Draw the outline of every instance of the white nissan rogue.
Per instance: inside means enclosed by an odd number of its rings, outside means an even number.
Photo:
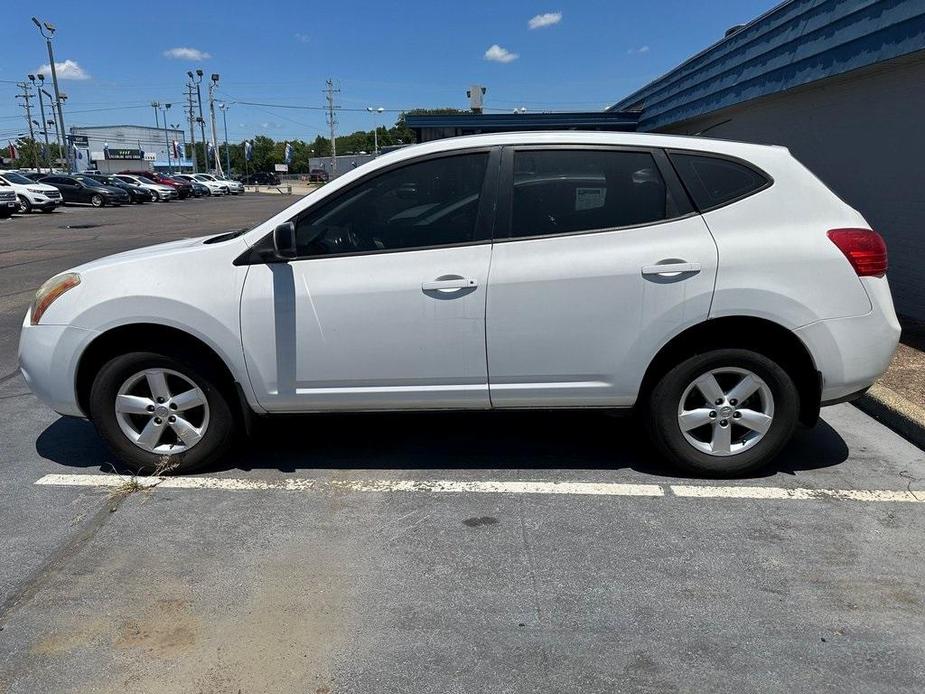
[[[249,231],[174,242],[104,258],[53,277],[39,289],[21,330],[20,361],[24,377],[37,397],[62,414],[89,417],[116,454],[135,470],[151,470],[166,459],[185,472],[217,460],[257,415],[333,411],[548,408],[636,409],[660,454],[687,469],[714,475],[740,474],[764,465],[784,447],[799,420],[813,425],[821,405],[849,400],[866,390],[888,365],[900,332],[888,286],[886,245],[859,213],[840,200],[783,148],[695,138],[640,134],[545,132],[477,136],[437,141],[393,152],[351,171]]]

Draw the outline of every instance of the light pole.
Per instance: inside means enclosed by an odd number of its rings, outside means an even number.
[[[227,175],[231,176],[230,158],[229,151],[227,127],[227,114],[226,112],[228,107],[225,102],[218,105],[222,112],[224,129],[224,141]]]
[[[377,117],[374,121],[374,155],[378,157],[378,120]],[[381,115],[384,111],[384,107],[367,107],[367,111],[371,113],[375,116]]]
[[[209,85],[209,102],[211,123],[212,143],[215,169],[219,176],[223,178],[221,162],[219,152],[217,146],[216,123],[214,99],[214,91],[217,87],[219,77],[219,73],[212,73]]]
[[[63,117],[62,105],[63,99],[59,90],[52,44],[52,38],[56,29],[53,24],[46,22],[40,22],[36,17],[32,17],[32,21],[46,40],[50,68],[52,76],[53,88],[56,96],[57,120],[59,127],[59,131],[66,136],[65,123]],[[68,171],[72,171],[71,162],[70,147],[68,147],[65,152]]]
[[[196,69],[195,74],[197,78],[193,78],[192,74],[188,73],[196,88],[199,111],[198,121],[200,125],[204,156],[204,161],[207,172],[209,169],[207,142],[205,132],[205,122],[203,116],[200,84],[203,76],[203,69]]]
[[[168,173],[172,173],[172,159],[169,140],[169,136],[167,128],[167,112],[171,108],[171,103],[164,103],[161,108],[163,112],[163,116],[165,136],[165,144],[167,148]]]
[[[29,74],[29,78],[35,85],[35,78],[37,77],[39,81],[37,91],[40,107],[41,120],[42,124],[41,129],[44,136],[46,157],[44,157],[46,166],[48,163],[46,158],[50,154],[50,149],[48,137],[47,126],[44,109],[44,100],[42,96],[44,81],[44,75],[40,73],[37,76]],[[51,172],[49,166],[49,173]]]

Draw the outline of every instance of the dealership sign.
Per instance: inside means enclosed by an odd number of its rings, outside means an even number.
[[[108,148],[105,153],[106,155],[106,159],[113,160],[141,160],[143,157],[142,150],[136,149]]]
[[[286,164],[275,164],[274,167],[276,172],[288,172],[288,165]]]

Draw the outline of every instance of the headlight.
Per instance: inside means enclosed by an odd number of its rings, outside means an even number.
[[[45,311],[49,308],[51,304],[66,292],[80,284],[80,276],[76,273],[64,273],[48,280],[37,291],[31,306],[31,325],[37,325]]]
[[[42,189],[34,188],[27,188],[27,191],[32,193],[39,194],[46,194],[46,191]]]

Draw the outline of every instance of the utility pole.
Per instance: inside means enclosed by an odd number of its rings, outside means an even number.
[[[210,112],[213,154],[216,173],[219,178],[225,178],[222,170],[220,154],[217,145],[215,106],[214,91],[217,87],[219,77],[219,73],[213,73],[208,88],[208,96]]]
[[[37,89],[37,94],[40,106],[40,110],[42,127],[42,131],[45,143],[45,159],[44,163],[48,166],[47,158],[50,154],[50,148],[48,136],[47,123],[44,110],[44,100],[42,97],[42,91],[41,87],[44,83],[44,75],[40,73],[37,76],[39,81],[39,85]],[[30,75],[28,77],[34,86],[36,75]],[[49,173],[52,173],[49,166]]]
[[[336,120],[335,111],[334,94],[340,92],[340,89],[336,89],[332,79],[326,80],[326,87],[325,92],[327,104],[327,118],[330,131],[331,155],[331,162],[332,174],[336,173],[336,145],[335,132]]]
[[[16,95],[16,98],[22,98],[24,102],[23,106],[25,110],[30,137],[34,163],[37,171],[40,171],[37,143],[35,139],[31,114],[31,104],[30,100],[32,96],[31,88],[29,84],[25,82],[21,82],[16,84],[24,92],[20,95]]]
[[[190,125],[191,143],[191,153],[193,173],[198,173],[198,167],[195,136],[195,109],[193,101],[193,87],[192,80],[193,76],[191,71],[187,73],[191,81],[187,85],[187,97],[189,121]]]
[[[57,122],[60,133],[67,137],[63,115],[61,94],[59,90],[52,44],[52,37],[56,29],[54,25],[47,22],[42,23],[36,17],[32,17],[32,21],[37,27],[42,35],[46,40],[50,68],[52,76],[53,87],[55,94],[55,105],[57,109]],[[68,172],[72,171],[71,162],[71,156],[70,147],[66,147],[65,154]]]
[[[50,124],[54,125],[56,129],[57,142],[59,147],[59,159],[63,150],[62,141],[62,136],[58,121],[54,119],[46,121],[46,127]],[[47,90],[41,89],[41,92],[48,97],[50,104],[53,110],[55,105],[53,97]],[[52,114],[54,116],[54,109]]]
[[[224,134],[225,157],[227,173],[229,176],[231,171],[229,150],[227,128],[227,107],[226,103],[221,103],[219,107],[220,107],[223,116]]]

